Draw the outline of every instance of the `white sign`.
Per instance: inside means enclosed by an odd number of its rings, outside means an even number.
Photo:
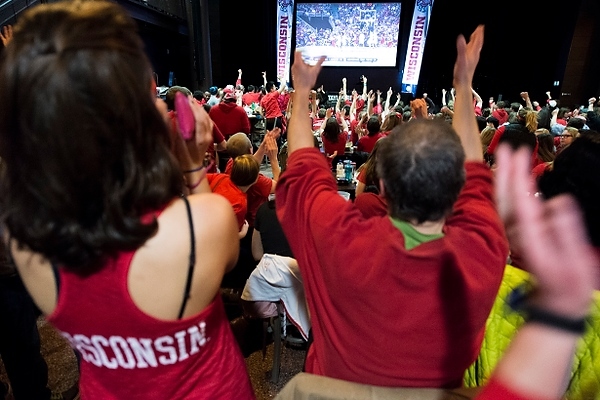
[[[431,12],[434,0],[416,0],[416,1],[408,44],[402,81],[402,87],[408,89],[405,91],[415,92],[418,83],[422,60],[428,28]]]
[[[288,79],[290,67],[291,45],[293,21],[293,14],[294,0],[278,0],[277,19],[277,30],[276,34],[277,42],[277,58],[277,78],[283,77],[286,81]]]

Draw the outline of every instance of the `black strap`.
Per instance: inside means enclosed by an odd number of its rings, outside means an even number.
[[[183,301],[178,315],[178,319],[182,319],[187,302],[190,297],[190,293],[192,280],[195,264],[196,259],[195,250],[195,237],[192,217],[191,210],[188,199],[184,195],[182,198],[186,205],[187,212],[190,229],[191,246],[189,260],[188,272],[184,294]]]
[[[51,262],[51,265],[53,273],[55,278],[55,282],[56,288],[57,298],[58,298],[60,287],[60,277],[58,269],[58,266],[53,262]]]

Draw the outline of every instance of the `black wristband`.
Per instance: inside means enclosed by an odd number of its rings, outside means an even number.
[[[522,313],[526,321],[538,323],[558,329],[580,335],[584,334],[585,328],[585,318],[572,318],[549,311],[533,305],[529,304],[528,298],[533,290],[531,283],[524,283],[513,290],[509,295],[507,299],[508,305],[515,311]]]
[[[579,335],[583,334],[585,330],[585,318],[578,318],[576,319],[554,313],[535,306],[525,306],[524,311],[526,321],[538,323],[555,328]]]

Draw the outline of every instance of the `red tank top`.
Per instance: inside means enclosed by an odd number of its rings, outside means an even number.
[[[56,309],[48,319],[81,355],[80,382],[81,399],[255,399],[243,357],[231,330],[220,295],[198,315],[175,321],[160,320],[146,314],[135,305],[128,292],[127,277],[131,261],[135,251],[122,253],[109,262],[99,271],[88,276],[79,275],[64,268],[59,269],[60,287]]]

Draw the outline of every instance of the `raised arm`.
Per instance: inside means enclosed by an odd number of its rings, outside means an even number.
[[[272,182],[271,193],[274,193],[276,184],[279,179],[280,173],[280,168],[278,158],[278,153],[279,149],[275,139],[269,135],[266,141],[266,153],[269,160],[272,172]]]
[[[301,51],[296,51],[292,68],[292,76],[293,86],[299,98],[306,98],[315,84],[325,58],[323,55],[315,65],[310,65],[304,62]],[[295,151],[304,148],[310,148],[314,147],[314,138],[310,119],[307,113],[303,112],[293,112],[288,125],[288,150],[290,155]]]
[[[340,111],[340,110],[345,102],[345,98],[344,89],[342,88],[338,94],[338,97],[336,101],[335,108],[336,116]]]
[[[533,110],[533,105],[529,96],[528,92],[521,92],[520,94],[521,98],[525,101],[526,105],[526,107],[528,107]]]
[[[236,88],[240,85],[242,84],[242,70],[240,69],[238,69],[238,75],[235,86]]]
[[[362,97],[364,101],[366,101],[368,97],[367,81],[367,77],[363,75],[361,77],[363,85]]]
[[[350,113],[349,117],[351,122],[355,120],[357,117],[356,107],[357,107],[356,103],[357,103],[358,94],[355,89],[352,92],[352,101],[350,107]]]
[[[206,169],[204,165],[205,155],[209,145],[213,140],[213,122],[202,106],[200,105],[190,97],[190,104],[195,120],[195,135],[189,140],[184,140],[178,132],[174,137],[174,154],[178,160],[183,173],[188,194],[205,193],[211,192],[206,176]],[[162,99],[157,99],[157,104]]]
[[[476,104],[475,106],[480,108],[480,110],[483,106],[483,101],[481,97],[474,89],[475,88],[471,88],[473,97],[474,97]]]
[[[317,118],[318,113],[317,104],[317,93],[315,90],[311,90],[309,99],[311,108],[310,107],[311,110],[310,115],[312,119]]]
[[[483,160],[481,141],[478,128],[473,110],[472,97],[472,80],[479,58],[484,39],[484,28],[481,24],[473,32],[467,42],[464,36],[460,35],[457,39],[457,56],[454,68],[453,80],[453,84],[455,92],[454,114],[452,120],[452,125],[456,131],[461,140],[465,153],[466,160],[479,161]]]
[[[367,113],[369,117],[373,115],[374,111],[375,94],[371,91],[368,93],[367,106]]]
[[[287,82],[285,78],[283,77],[279,77],[279,80],[280,84],[278,89],[277,89],[280,94],[287,88]]]
[[[507,226],[507,232],[522,249],[527,268],[535,277],[535,289],[525,303],[528,322],[522,326],[494,371],[490,382],[498,384],[519,396],[540,399],[558,399],[563,398],[570,374],[574,353],[584,328],[584,319],[589,311],[594,289],[598,281],[597,268],[599,261],[588,241],[581,214],[575,201],[568,195],[558,196],[546,201],[532,195],[536,190],[530,178],[530,154],[524,148],[514,153],[506,143],[498,148],[496,159],[498,166],[496,173],[496,197],[500,214]],[[476,399],[480,400],[500,398],[489,387],[484,389]]]
[[[391,88],[390,86],[387,92],[387,96],[385,100],[384,101],[382,113],[382,120],[390,111],[390,107],[391,97],[393,94],[392,86]]]
[[[262,164],[263,159],[267,151],[267,143],[269,136],[275,140],[279,137],[281,133],[281,129],[278,127],[274,127],[272,131],[267,131],[261,143],[257,149],[253,156],[258,163]]]
[[[12,25],[5,25],[7,26],[3,26],[1,31],[0,32],[0,40],[4,46],[5,48],[12,39],[13,35],[13,29]]]

